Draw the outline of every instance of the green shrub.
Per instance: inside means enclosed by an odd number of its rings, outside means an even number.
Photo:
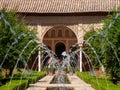
[[[10,86],[9,87],[9,83],[8,81],[4,86],[3,84],[0,88],[0,90],[5,90],[9,89],[7,88],[10,87],[9,90],[25,90],[28,86],[30,83],[34,83],[38,80],[42,78],[44,75],[45,77],[45,72],[40,72],[34,71],[33,74],[25,77],[22,78],[22,80],[19,72],[19,76],[18,74],[16,78],[15,76],[11,82]],[[20,79],[21,79],[21,80],[20,81]]]
[[[29,83],[34,83],[40,79],[44,76],[45,76],[46,73],[42,71],[43,72],[39,72],[35,71],[34,72],[31,76],[27,76],[26,79],[28,79],[28,83],[31,84]]]
[[[110,80],[106,80],[102,78],[97,78],[94,76],[86,72],[81,72],[83,73],[79,72],[76,72],[76,75],[87,83],[91,84],[92,87],[96,89],[94,90],[120,90],[120,85],[116,86],[118,85],[113,84]]]
[[[9,82],[4,85],[0,87],[0,90],[7,90],[9,88],[9,90],[18,90],[19,87],[19,90],[25,90],[25,88],[28,82],[27,80],[21,80],[21,82],[20,84],[20,80],[12,80],[10,86],[9,86]]]

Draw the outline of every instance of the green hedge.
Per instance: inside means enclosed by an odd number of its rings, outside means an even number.
[[[9,86],[9,82],[4,85],[0,87],[0,90],[8,90],[9,87],[9,89],[10,90],[25,90],[26,85],[28,84],[28,80],[21,80],[21,82],[20,84],[20,80],[12,80],[10,86]]]
[[[33,75],[32,75],[26,78],[28,79],[28,83],[34,83],[40,79],[47,74],[44,72],[34,72]]]
[[[45,76],[45,72],[34,72],[33,74],[25,77],[24,75],[22,79],[23,80],[20,80],[21,76],[17,77],[14,77],[12,81],[11,82],[9,90],[25,90],[28,86],[29,84],[34,83],[40,79]],[[6,84],[0,87],[0,90],[8,90],[9,84],[9,82],[6,83]]]
[[[97,78],[94,76],[93,76],[90,74],[86,72],[81,72],[83,73],[79,72],[76,72],[76,75],[87,83],[91,84],[92,87],[96,89],[94,90],[120,90],[120,84],[119,86],[112,83],[111,81],[103,79],[104,78]]]

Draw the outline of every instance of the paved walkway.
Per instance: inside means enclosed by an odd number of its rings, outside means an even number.
[[[44,77],[34,84],[30,84],[30,87],[27,88],[27,90],[46,90],[47,88],[47,84],[50,84],[54,77],[54,76],[55,75],[51,76],[48,75]],[[45,87],[41,86],[43,87],[39,86],[38,88],[38,85],[45,85]]]
[[[94,90],[91,86],[91,85],[86,83],[79,78],[75,75],[68,75],[70,74],[67,75],[69,80],[70,80],[71,84],[50,84],[52,80],[54,77],[55,76],[46,76],[40,80],[36,83],[34,84],[30,84],[30,87],[26,90],[46,90],[48,86],[49,87],[63,87],[74,88],[74,90]]]
[[[86,83],[78,77],[75,75],[69,75],[68,73],[68,78],[70,81],[72,86],[73,84],[74,86],[74,90],[94,90],[91,86],[91,85]]]

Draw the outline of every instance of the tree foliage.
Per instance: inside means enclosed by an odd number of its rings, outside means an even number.
[[[115,16],[115,14],[114,14],[107,20],[105,21],[106,25],[109,23],[111,22],[109,21],[113,21],[115,20],[116,21],[115,22],[109,30],[108,28],[108,32],[104,33],[106,34],[104,46],[105,50],[105,56],[104,60],[105,60],[106,71],[111,73],[112,78],[114,78],[118,80],[120,80],[120,68],[119,70],[120,66],[120,38],[119,40],[120,36],[120,15],[116,20],[114,18]],[[105,25],[104,29],[106,27]]]
[[[113,79],[120,80],[120,15],[116,20],[115,17],[117,12],[115,12],[111,15],[109,15],[109,18],[103,21],[103,28],[101,30],[97,31],[91,31],[87,33],[86,34],[84,38],[85,38],[86,41],[91,35],[92,37],[93,38],[89,40],[88,43],[90,43],[93,48],[94,48],[96,52],[99,57],[100,60],[105,67],[106,71],[106,73],[110,74]],[[96,59],[96,55],[94,54],[93,49],[90,48],[92,47],[87,46],[88,52],[87,52],[92,60],[93,64],[94,63]],[[113,22],[111,27],[109,27],[109,26],[111,22]]]
[[[30,40],[36,39],[35,30],[34,28],[31,32],[29,29],[25,23],[26,22],[20,21],[22,22],[19,22],[18,17],[15,11],[14,10],[9,12],[5,12],[7,11],[4,9],[0,11],[0,13],[4,15],[4,16],[0,21],[0,65],[3,62],[4,58],[5,60],[4,62],[2,66],[0,67],[5,68],[13,69],[18,59],[19,58],[20,58],[20,60],[19,61],[23,63],[24,60],[27,60],[29,55],[32,50],[37,44],[38,43],[34,42],[30,43],[21,56],[22,57],[19,57],[20,55],[20,54],[24,48]],[[5,20],[9,22],[10,26],[5,23]],[[7,54],[6,60],[5,58],[6,53],[8,52],[8,56]],[[12,33],[11,30],[12,29],[15,33]],[[9,53],[8,51],[10,49]],[[11,46],[11,49],[10,48]]]
[[[102,42],[101,41],[101,35],[97,34],[99,33],[97,32],[93,29],[89,31],[89,33],[88,31],[84,37],[85,40],[87,40],[87,44],[85,48],[87,50],[87,54],[88,54],[91,60],[94,67],[95,68],[99,68],[101,66],[100,63],[101,61],[102,63],[103,54],[102,56],[103,51],[101,47]]]

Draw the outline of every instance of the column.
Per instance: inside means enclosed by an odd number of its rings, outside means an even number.
[[[41,71],[41,58],[40,49],[38,52],[38,71]]]
[[[80,45],[80,64],[79,62],[80,66],[80,72],[82,72],[82,42]]]

